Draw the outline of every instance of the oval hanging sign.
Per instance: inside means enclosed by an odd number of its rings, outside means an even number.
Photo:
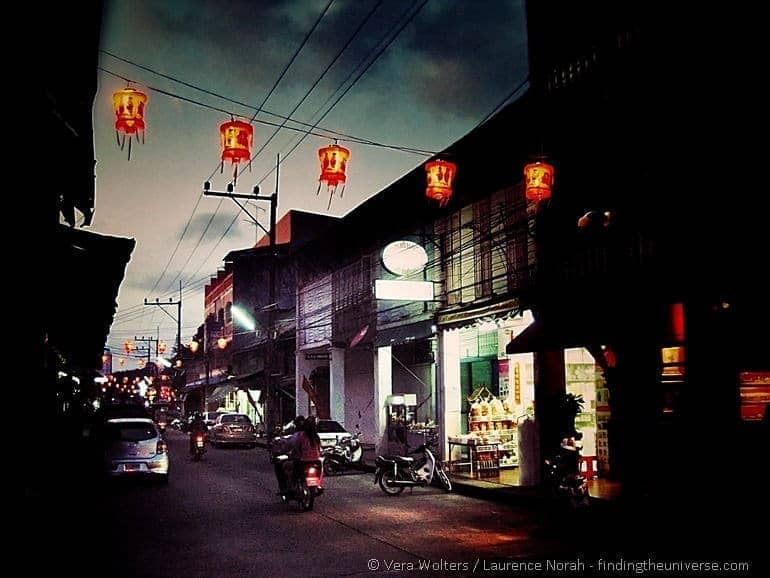
[[[382,256],[382,261],[385,268],[393,274],[403,276],[423,270],[428,262],[428,256],[424,248],[415,242],[405,240],[401,240],[390,243],[383,249]]]

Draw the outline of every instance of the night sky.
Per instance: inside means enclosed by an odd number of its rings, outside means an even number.
[[[138,242],[119,294],[119,309],[107,344],[117,354],[128,337],[157,334],[171,345],[175,341],[176,323],[157,307],[142,306],[143,300],[177,298],[180,278],[183,284],[182,340],[187,342],[203,319],[203,285],[229,251],[253,245],[256,235],[255,226],[230,199],[202,197],[202,183],[210,178],[213,190],[225,190],[233,168],[226,163],[224,174],[219,173],[219,125],[235,115],[249,121],[269,94],[263,111],[256,116],[253,154],[266,146],[237,180],[236,192],[248,193],[259,183],[264,196],[274,191],[276,154],[281,154],[278,219],[292,208],[340,217],[427,159],[428,153],[416,154],[348,141],[341,133],[378,143],[438,152],[475,128],[527,79],[526,22],[523,1],[371,0],[334,0],[275,89],[276,81],[328,5],[330,0],[192,2],[163,0],[107,0],[105,6],[100,55],[99,88],[94,105],[94,118],[97,171],[94,231],[135,238]],[[330,200],[324,189],[317,196],[319,170],[317,149],[333,142],[329,137],[310,135],[289,154],[304,133],[283,128],[268,142],[277,127],[262,123],[282,124],[282,116],[313,125],[359,75],[358,79],[313,131],[338,138],[351,151],[344,197]],[[116,143],[111,94],[127,84],[147,93],[145,144],[132,143],[131,159]],[[269,204],[262,201],[257,209],[261,223],[267,228]],[[307,96],[309,90],[348,42],[346,49]],[[396,37],[380,56],[360,75],[390,39]]]

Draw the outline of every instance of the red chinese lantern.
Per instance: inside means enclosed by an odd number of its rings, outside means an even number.
[[[222,149],[222,157],[221,170],[223,171],[224,162],[229,161],[234,165],[233,182],[235,185],[237,179],[238,165],[241,161],[249,162],[250,168],[251,154],[251,150],[253,143],[253,137],[254,131],[251,125],[242,121],[233,120],[223,123],[220,127],[220,137]]]
[[[318,153],[321,171],[317,193],[320,194],[321,183],[326,182],[327,190],[330,194],[328,208],[330,207],[331,200],[339,184],[343,184],[340,194],[340,198],[342,198],[346,181],[346,173],[347,163],[350,157],[350,150],[340,146],[336,144],[326,146],[319,149]]]
[[[116,119],[115,125],[117,142],[122,151],[126,142],[126,136],[128,136],[128,159],[130,160],[132,136],[141,133],[141,140],[144,144],[144,134],[145,128],[144,115],[144,111],[148,98],[146,94],[140,91],[128,87],[118,91],[113,94],[113,102]]]
[[[456,165],[452,162],[441,160],[436,160],[426,163],[425,167],[427,175],[427,181],[426,196],[431,199],[438,201],[440,207],[445,207],[453,194],[452,183],[456,173]]]
[[[542,161],[537,161],[524,166],[526,199],[537,202],[547,199],[551,197],[551,190],[554,183],[554,167]]]

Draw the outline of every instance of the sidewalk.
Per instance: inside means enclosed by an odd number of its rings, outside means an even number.
[[[455,492],[480,499],[510,503],[528,503],[534,505],[548,506],[552,504],[552,499],[544,489],[540,487],[511,485],[485,480],[450,474],[450,479]],[[620,495],[620,489],[619,484],[597,479],[589,481],[589,492],[592,504],[607,504],[614,503]],[[375,461],[377,455],[373,444],[363,444],[364,451],[362,459],[361,469],[372,473],[376,470]]]

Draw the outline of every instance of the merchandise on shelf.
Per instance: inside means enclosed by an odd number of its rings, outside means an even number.
[[[470,404],[468,432],[465,443],[470,445],[489,444],[496,444],[498,456],[499,467],[509,467],[518,465],[518,445],[516,416],[512,414],[513,404],[507,399],[501,400],[492,394],[484,385],[476,388],[468,399]]]

